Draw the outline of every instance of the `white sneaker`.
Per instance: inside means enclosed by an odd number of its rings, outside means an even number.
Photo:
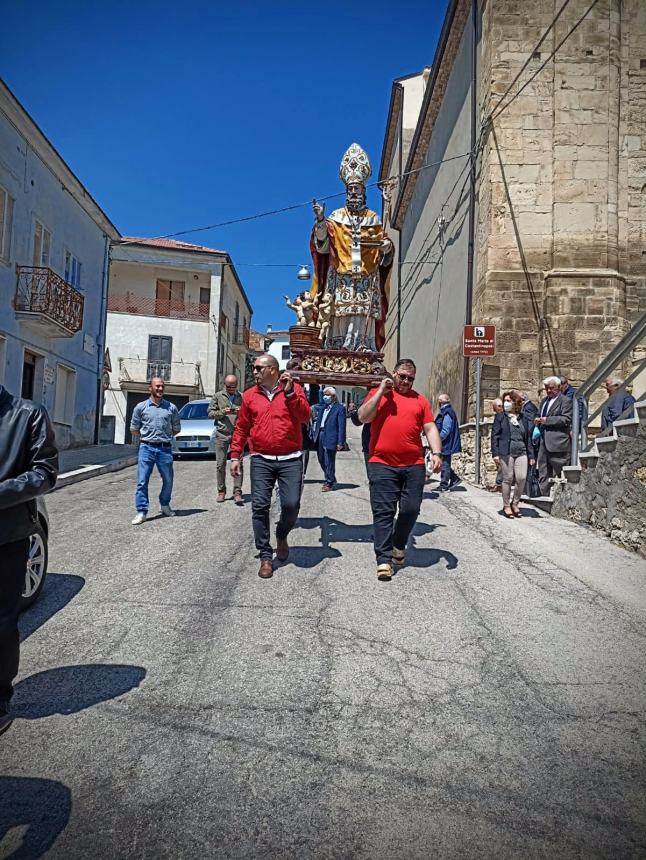
[[[160,508],[162,515],[168,517],[173,517],[175,516],[175,512],[171,509],[170,505],[162,505]]]
[[[132,525],[137,525],[141,524],[145,522],[147,518],[147,514],[144,512],[138,512],[132,521]]]

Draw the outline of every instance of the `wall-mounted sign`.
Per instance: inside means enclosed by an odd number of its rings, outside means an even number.
[[[53,384],[55,380],[55,368],[49,365],[45,365],[43,373],[43,377],[44,383],[49,384]]]

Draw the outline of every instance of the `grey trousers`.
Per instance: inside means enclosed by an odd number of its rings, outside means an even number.
[[[527,475],[528,467],[528,459],[527,455],[514,456],[508,455],[500,457],[500,466],[502,473],[502,496],[504,505],[509,506],[511,498],[511,491],[512,483],[515,481],[513,496],[513,504],[518,505],[520,498],[524,491]]]
[[[226,474],[227,458],[231,442],[231,437],[225,436],[218,433],[216,436],[216,441],[215,445],[216,451],[216,479],[218,492],[226,492]],[[243,472],[241,459],[241,466],[240,475],[232,479],[234,491],[242,488]]]
[[[558,452],[554,453],[548,452],[542,439],[538,452],[537,463],[539,478],[539,484],[542,496],[550,496],[550,478],[560,476],[563,466],[568,464],[570,459],[569,452]]]

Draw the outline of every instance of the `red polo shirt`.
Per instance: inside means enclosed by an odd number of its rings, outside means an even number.
[[[382,397],[375,417],[371,423],[369,462],[382,464],[395,467],[404,467],[424,463],[424,455],[421,438],[424,425],[433,422],[433,416],[428,399],[412,390],[407,395],[391,390]],[[368,394],[364,402],[370,400],[377,391]]]

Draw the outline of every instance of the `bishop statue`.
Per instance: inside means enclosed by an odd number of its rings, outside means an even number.
[[[314,268],[311,296],[319,305],[328,292],[333,298],[333,312],[325,340],[324,348],[354,351],[380,351],[384,343],[385,320],[388,306],[389,280],[393,257],[393,245],[386,235],[378,215],[366,207],[366,183],[372,172],[368,156],[358,144],[353,143],[345,153],[341,162],[339,174],[346,187],[346,205],[333,211],[326,219],[323,206],[315,201],[313,205],[315,220],[310,244]]]

